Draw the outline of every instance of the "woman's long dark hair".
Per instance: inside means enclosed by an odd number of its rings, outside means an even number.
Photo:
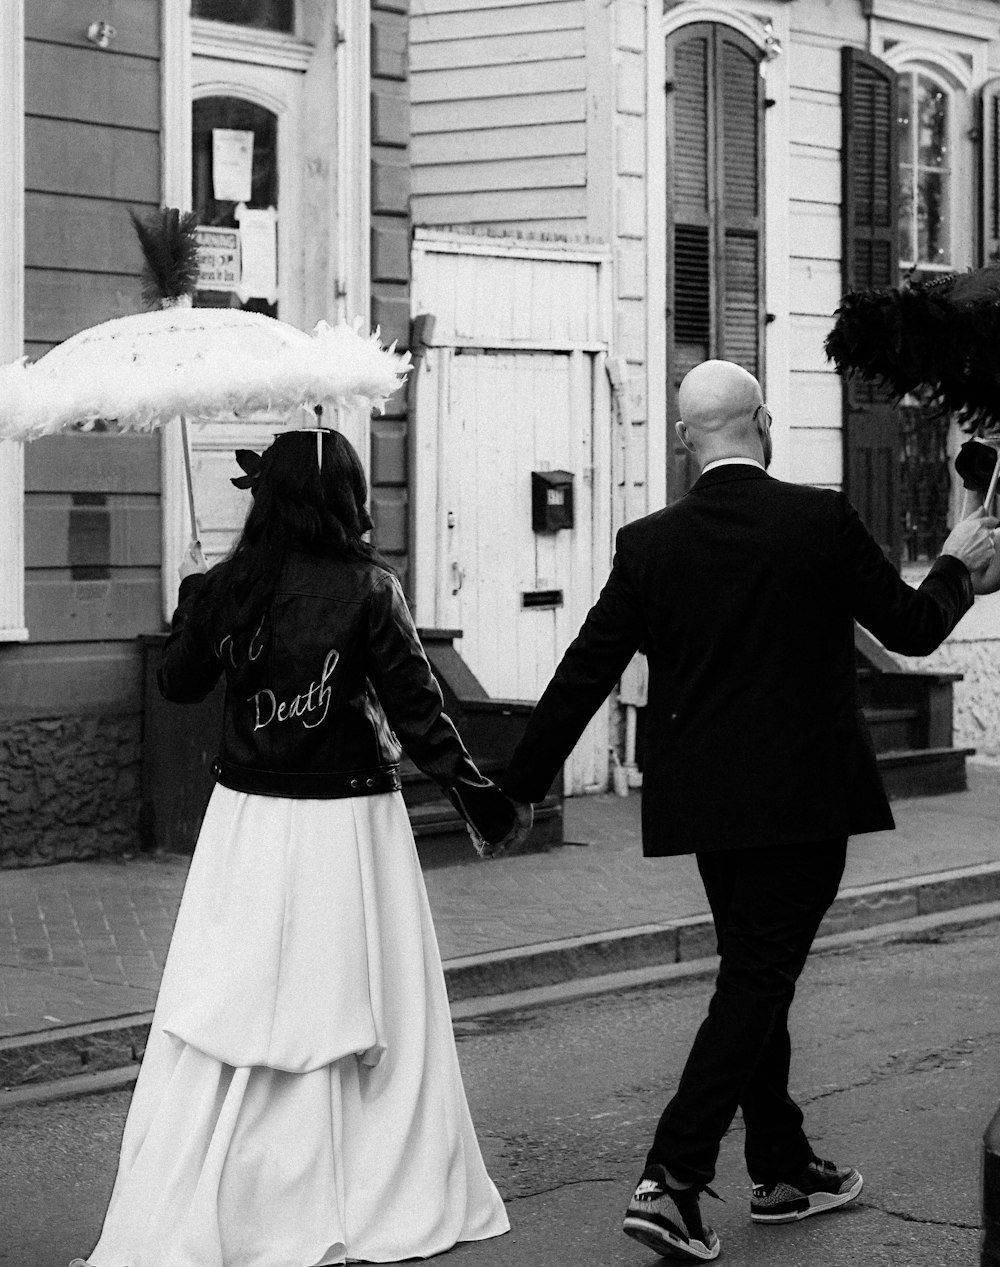
[[[251,634],[257,628],[276,589],[284,563],[290,553],[297,551],[344,559],[349,558],[385,563],[362,536],[373,527],[366,509],[368,491],[366,477],[356,450],[341,433],[331,430],[282,432],[262,455],[260,469],[253,486],[253,502],[240,535],[219,571],[219,583],[211,587],[209,622],[216,639],[231,634],[234,645],[241,635]],[[318,459],[317,436],[321,436],[322,467]]]

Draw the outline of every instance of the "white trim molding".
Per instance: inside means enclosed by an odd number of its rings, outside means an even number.
[[[23,354],[24,327],[24,0],[0,0],[0,134],[0,297],[0,364],[15,360]],[[0,444],[0,642],[27,640],[24,606],[24,463],[22,443],[7,442]]]
[[[355,0],[339,0],[337,7],[337,213],[338,223],[333,228],[338,251],[338,316],[349,321],[360,315],[366,329],[371,325],[370,286],[371,154],[370,117],[370,42],[369,5]]]
[[[313,45],[287,34],[252,28],[233,26],[204,19],[195,18],[190,21],[192,48],[196,54],[224,60],[238,61],[291,70],[304,71],[308,69],[313,53]]]

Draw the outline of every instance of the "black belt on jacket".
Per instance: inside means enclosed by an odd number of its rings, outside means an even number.
[[[332,799],[379,794],[401,790],[401,782],[397,765],[350,771],[287,772],[251,768],[217,760],[212,765],[212,772],[218,782],[233,790],[254,794],[299,799]]]

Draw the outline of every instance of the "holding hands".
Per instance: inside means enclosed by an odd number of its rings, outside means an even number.
[[[523,845],[530,834],[533,823],[533,807],[530,803],[522,804],[514,802],[515,822],[510,832],[500,840],[493,843],[487,841],[468,823],[467,828],[475,848],[480,857],[491,859],[496,858],[506,853],[516,853]]]

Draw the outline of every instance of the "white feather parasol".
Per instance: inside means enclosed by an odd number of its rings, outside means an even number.
[[[240,310],[172,307],[107,321],[76,334],[32,364],[19,361],[0,368],[0,439],[29,440],[77,425],[91,426],[99,419],[113,421],[123,430],[151,430],[180,415],[201,419],[224,419],[318,404],[379,408],[397,390],[410,367],[410,357],[381,348],[377,333],[368,339],[360,334],[360,322],[330,326],[321,321],[311,335],[270,317]]]

